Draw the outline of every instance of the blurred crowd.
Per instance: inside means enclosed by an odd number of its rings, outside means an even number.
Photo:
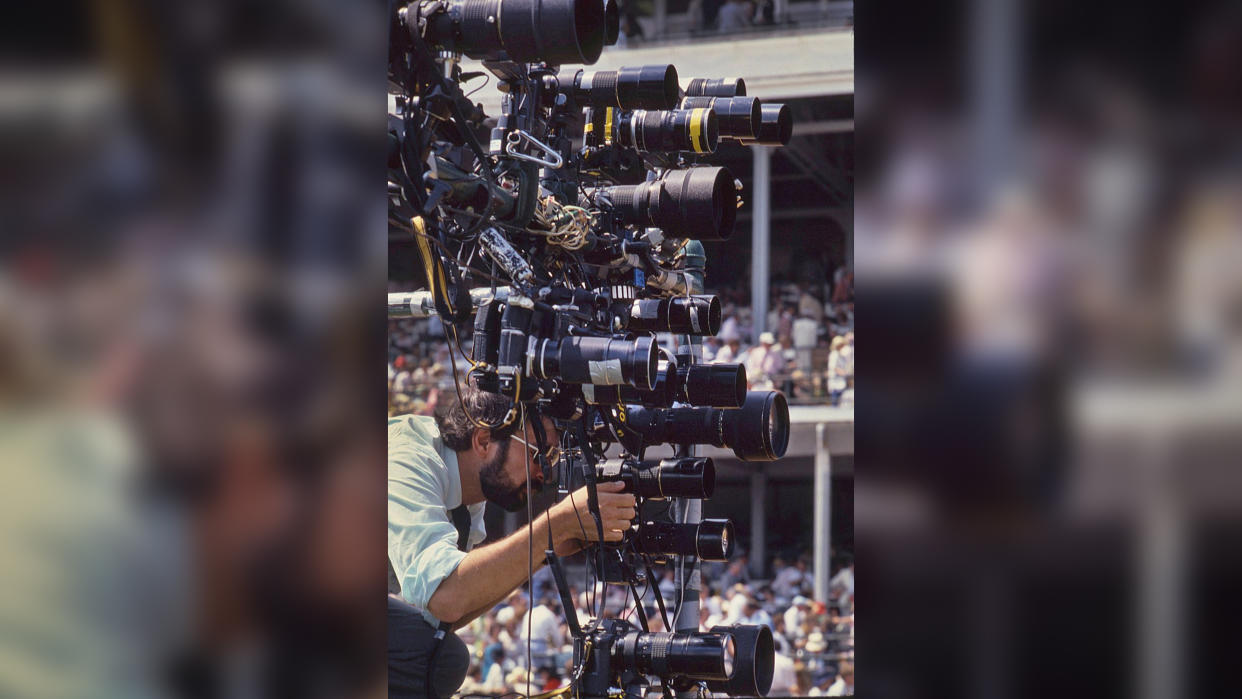
[[[711,363],[740,363],[745,366],[750,389],[781,389],[792,403],[827,403],[852,407],[854,396],[854,319],[853,272],[840,266],[829,284],[778,282],[771,289],[770,298],[774,300],[766,318],[765,330],[753,344],[754,316],[747,292],[738,286],[712,291],[722,300],[722,328],[716,336],[703,339],[701,361]],[[388,376],[389,414],[431,414],[444,391],[453,391],[453,372],[449,346],[441,320],[434,317],[426,319],[390,319],[388,325]],[[414,290],[411,283],[389,282],[389,293]],[[462,349],[469,354],[472,338],[462,334]],[[664,335],[659,340],[672,351],[672,336]],[[459,377],[464,380],[464,366],[459,366]]]
[[[852,559],[845,559],[831,578],[828,600],[813,600],[809,553],[787,560],[775,557],[770,579],[752,579],[747,576],[747,557],[741,554],[728,563],[704,563],[702,578],[709,586],[702,591],[699,612],[699,631],[707,631],[717,625],[764,624],[772,631],[776,650],[771,696],[844,696],[853,694],[854,622],[854,580]],[[563,687],[572,671],[572,641],[556,588],[546,568],[534,577],[534,606],[527,585],[458,632],[472,653],[470,670],[458,695],[499,695],[511,692],[534,693]],[[588,610],[602,607],[602,618],[623,618],[637,626],[634,601],[626,587],[598,585],[589,591],[570,583],[570,592],[580,624],[592,617]],[[642,591],[642,603],[652,632],[667,630],[650,586]],[[671,566],[656,585],[670,613],[677,590]],[[571,566],[568,579],[582,579]]]

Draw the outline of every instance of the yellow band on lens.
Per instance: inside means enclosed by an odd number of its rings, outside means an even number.
[[[607,107],[605,113],[605,129],[604,136],[606,144],[612,144],[613,122],[614,111],[612,107]]]
[[[693,150],[697,153],[702,153],[706,151],[706,144],[701,142],[704,138],[706,114],[707,109],[703,108],[695,108],[692,112],[690,120],[690,139]]]

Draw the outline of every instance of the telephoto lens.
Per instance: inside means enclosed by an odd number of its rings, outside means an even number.
[[[705,108],[678,110],[638,110],[624,111],[609,107],[603,109],[593,109],[584,127],[584,140],[588,143],[598,143],[600,136],[605,144],[616,144],[643,152],[679,152],[714,153],[719,141],[718,123],[715,111]]]
[[[746,461],[773,461],[785,455],[789,436],[789,415],[787,403],[782,393],[775,391],[749,391],[740,409],[696,408],[650,409],[639,406],[627,406],[627,422],[632,429],[641,434],[647,443],[706,444],[732,449],[737,458]]]
[[[719,332],[721,321],[721,305],[716,295],[695,295],[656,299],[635,299],[630,306],[626,326],[631,331],[670,332],[679,335],[714,336]]]
[[[765,625],[736,624],[729,626],[713,626],[708,633],[728,634],[734,642],[734,661],[731,676],[726,680],[708,680],[708,688],[714,692],[723,692],[731,696],[743,696],[748,697],[765,696],[771,688],[774,671],[774,644],[771,630]]]
[[[728,681],[735,672],[735,642],[729,633],[677,632],[647,632],[633,631],[622,637],[613,652],[624,668],[642,675],[656,675],[662,677],[682,677],[699,680]]]
[[[576,336],[556,340],[542,339],[536,343],[534,351],[526,355],[526,364],[529,374],[546,379],[559,379],[565,382],[606,386],[627,384],[643,390],[651,390],[657,370],[657,345],[652,337],[642,337],[631,340]]]
[[[736,141],[756,138],[760,130],[762,105],[759,99],[754,97],[685,97],[679,105],[681,109],[710,108],[717,114],[720,139]]]
[[[437,45],[479,60],[508,60],[520,63],[534,62],[592,64],[600,57],[609,30],[605,0],[462,0],[449,0],[445,11],[432,14],[428,19],[426,39]],[[416,3],[405,10],[405,22],[416,42],[422,39],[416,19]]]
[[[743,405],[746,397],[747,377],[743,364],[708,364],[704,365],[693,365],[679,369],[684,376],[678,397],[690,405],[721,408],[737,408]]]
[[[741,139],[742,144],[749,145],[783,146],[788,143],[792,135],[792,116],[787,105],[778,103],[764,103],[761,107],[759,127],[755,137]]]
[[[588,71],[578,68],[562,68],[557,77],[560,91],[570,94],[575,99],[594,108],[604,108],[666,110],[677,108],[678,99],[678,80],[675,67],[671,64],[623,67],[615,71]]]
[[[737,195],[733,175],[724,167],[698,167],[681,170],[669,170],[660,179],[636,185],[620,185],[602,188],[598,191],[624,223],[663,228],[668,236],[691,238],[701,240],[726,240],[732,235],[737,209]]]
[[[658,499],[673,497],[699,499],[710,499],[714,493],[715,477],[715,467],[712,459],[701,457],[688,457],[638,462],[619,458],[609,459],[596,464],[597,479],[602,482],[621,481],[626,485],[624,492],[640,495],[645,498]]]
[[[746,96],[746,87],[743,78],[691,78],[685,90],[685,96],[730,97]]]
[[[727,519],[705,519],[697,524],[664,522],[647,522],[638,528],[637,539],[643,553],[660,556],[695,556],[702,561],[727,561],[732,557],[735,539],[732,522]]]

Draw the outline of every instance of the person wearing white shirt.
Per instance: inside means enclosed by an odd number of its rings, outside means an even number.
[[[852,664],[848,662],[843,662],[839,669],[837,679],[828,687],[825,696],[850,696],[854,695],[854,673]]]
[[[526,647],[528,628],[530,636],[530,653],[534,663],[538,665],[541,659],[557,652],[564,641],[561,629],[561,618],[551,609],[546,601],[531,608],[519,626],[518,633],[519,649],[523,651],[522,664],[525,665],[524,651]]]

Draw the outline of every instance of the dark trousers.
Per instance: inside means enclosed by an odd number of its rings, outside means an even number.
[[[435,628],[425,621],[419,610],[389,595],[387,617],[388,655],[388,694],[389,698],[426,697],[426,675],[431,652],[435,644]],[[463,682],[469,667],[469,654],[465,645],[454,633],[448,632],[441,642],[432,676],[432,689],[437,697],[446,698],[453,694]]]

